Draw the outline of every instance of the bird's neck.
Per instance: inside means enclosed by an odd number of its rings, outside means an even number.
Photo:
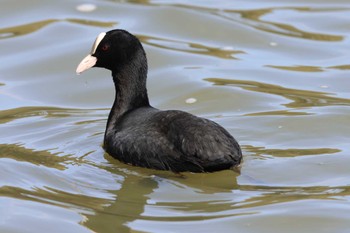
[[[146,107],[150,106],[149,103],[146,86],[147,70],[147,61],[144,53],[143,56],[135,56],[138,58],[126,65],[124,65],[121,69],[117,69],[112,72],[113,79],[115,86],[115,98],[114,103],[110,112],[107,124],[106,134],[109,132],[113,132],[117,131],[117,126],[124,114],[138,108],[142,107]]]

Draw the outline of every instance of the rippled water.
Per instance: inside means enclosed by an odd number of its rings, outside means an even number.
[[[345,0],[285,1],[186,1],[177,0],[167,1],[88,1],[97,8],[86,12],[77,9],[84,1],[55,1],[29,0],[20,2],[4,0],[1,7],[0,36],[1,59],[0,94],[0,232],[76,232],[270,232],[350,233],[350,107],[349,71],[350,67],[350,2]],[[81,76],[75,76],[75,67],[88,52],[97,34],[113,28],[124,28],[137,35],[144,44],[150,64],[148,84],[151,101],[155,107],[166,109],[181,109],[217,121],[230,131],[242,145],[245,157],[240,174],[230,171],[207,174],[184,173],[183,176],[125,165],[106,155],[101,147],[107,115],[115,95],[109,71],[94,69]],[[196,103],[185,103],[190,98],[196,98]]]

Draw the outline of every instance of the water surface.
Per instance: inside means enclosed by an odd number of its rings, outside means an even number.
[[[0,24],[1,72],[0,83],[0,232],[37,232],[38,227],[44,232],[190,232],[271,232],[346,233],[350,231],[350,146],[350,90],[349,81],[350,59],[350,3],[344,0],[326,1],[198,1],[191,3],[187,1],[89,1],[97,8],[86,12],[76,8],[86,2],[29,0],[18,3],[6,0],[0,10],[2,17]],[[144,45],[149,61],[148,87],[152,105],[162,109],[181,109],[216,121],[229,130],[241,144],[245,156],[240,173],[225,171],[209,174],[195,174],[185,173],[181,176],[172,173],[134,167],[120,163],[104,153],[101,147],[107,116],[114,97],[113,85],[108,70],[93,69],[80,76],[75,75],[75,67],[89,51],[97,34],[114,28],[123,28],[137,35]],[[197,100],[191,104],[186,102],[190,97]]]

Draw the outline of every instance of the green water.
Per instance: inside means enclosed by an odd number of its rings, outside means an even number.
[[[345,0],[283,1],[185,1],[181,0],[161,1],[89,1],[97,8],[86,13],[77,9],[84,1],[49,1],[37,0],[17,1],[3,0],[0,9],[0,59],[0,232],[129,232],[216,232],[267,233],[275,232],[350,233],[350,75],[350,2]],[[123,28],[137,35],[144,45],[149,61],[148,89],[152,105],[162,109],[181,109],[213,120],[224,126],[242,144],[244,159],[240,173],[225,171],[209,174],[195,174],[185,173],[181,176],[172,173],[134,167],[120,163],[104,153],[101,147],[107,117],[114,98],[114,87],[108,70],[94,69],[79,76],[75,76],[75,68],[82,58],[87,55],[96,36],[100,33],[115,28]],[[193,104],[185,102],[191,98],[197,99]]]

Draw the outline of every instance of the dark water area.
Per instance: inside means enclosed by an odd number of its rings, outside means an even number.
[[[53,1],[31,0],[19,2],[4,0],[0,9],[0,47],[1,55],[0,80],[0,232],[93,232],[222,232],[263,233],[267,232],[350,233],[350,52],[350,2],[345,0],[285,1],[155,1]],[[180,109],[216,121],[225,127],[242,145],[244,159],[240,172],[224,171],[207,174],[177,174],[125,165],[110,157],[101,147],[107,118],[114,96],[114,87],[108,70],[94,69],[79,76],[75,75],[75,68],[82,58],[87,55],[96,36],[100,33],[115,28],[126,29],[139,37],[147,53],[149,63],[148,90],[153,106],[162,109]]]

